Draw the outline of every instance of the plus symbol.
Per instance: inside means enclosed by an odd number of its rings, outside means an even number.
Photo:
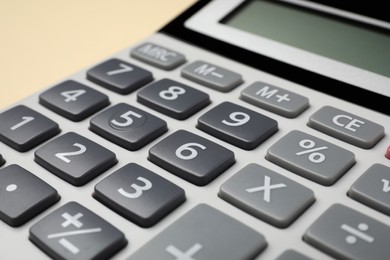
[[[70,225],[74,225],[75,227],[79,228],[83,226],[83,223],[78,220],[78,219],[82,217],[84,215],[81,213],[79,213],[73,216],[72,216],[68,213],[66,212],[61,215],[66,221],[65,221],[60,225],[65,228]]]

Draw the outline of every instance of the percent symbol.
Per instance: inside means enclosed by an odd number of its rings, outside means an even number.
[[[299,155],[309,154],[309,156],[308,157],[311,162],[316,163],[320,163],[324,161],[326,157],[325,156],[324,154],[317,152],[319,151],[328,149],[329,148],[325,146],[319,147],[315,147],[315,145],[316,145],[314,141],[308,139],[304,139],[300,141],[299,144],[300,147],[306,149],[304,150],[295,154],[301,156]]]

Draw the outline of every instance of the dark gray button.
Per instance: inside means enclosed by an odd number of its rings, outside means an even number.
[[[76,186],[81,186],[102,173],[117,163],[116,157],[114,153],[82,136],[72,132],[69,132],[51,141],[38,149],[35,153],[35,161],[43,167],[54,174],[68,182]]]
[[[231,90],[241,84],[243,80],[241,75],[232,71],[226,69],[204,61],[198,60],[188,65],[182,69],[181,74],[183,77],[191,80],[198,83],[222,92],[227,92]]]
[[[187,118],[195,113],[210,103],[209,95],[196,89],[175,81],[167,79],[163,79],[147,86],[140,90],[137,95],[137,101],[160,112],[176,119],[182,120]]]
[[[244,149],[249,150],[253,149],[272,135],[278,130],[278,122],[268,117],[243,107],[229,102],[224,102],[207,112],[198,119],[197,127],[202,130],[218,138]]]
[[[267,245],[264,236],[238,221],[215,209],[205,204],[200,204],[192,209],[150,241],[133,255],[128,258],[128,260],[144,260],[148,259],[171,260],[173,259],[220,260],[254,259]]]
[[[107,96],[91,88],[72,80],[68,80],[53,87],[43,93],[39,97],[40,104],[61,115],[73,121],[80,121],[110,104]]]
[[[390,167],[380,164],[375,164],[368,168],[364,173],[352,186],[349,191],[348,195],[352,198],[366,205],[384,213],[390,216]]]
[[[373,147],[384,135],[384,127],[380,125],[356,115],[341,110],[330,106],[325,106],[319,110],[309,118],[308,126],[341,140],[362,148],[368,149]]]
[[[333,205],[314,222],[304,234],[303,239],[309,244],[339,259],[354,259],[358,260],[375,259],[389,259],[390,251],[390,227],[380,222],[375,220],[368,216],[340,204]]]
[[[279,174],[257,164],[249,164],[238,172],[221,186],[220,190],[218,195],[223,199],[254,216],[280,228],[284,228],[288,226],[312,204],[315,200],[313,191]]]
[[[115,172],[96,185],[93,196],[107,206],[129,220],[143,227],[149,227],[155,224],[165,216],[185,201],[185,194],[184,190],[145,168],[134,163],[130,163]]]
[[[0,114],[0,140],[9,146],[21,152],[27,151],[31,149],[59,133],[60,131],[58,124],[50,119],[35,111],[23,105],[19,105],[8,110]]]
[[[137,108],[123,103],[121,103],[109,108],[92,118],[90,122],[90,130],[111,141],[127,149],[134,151],[140,149],[148,143],[167,131],[167,125],[165,121]]]
[[[9,225],[15,227],[23,224],[37,215],[58,201],[60,198],[56,190],[42,180],[23,168],[17,165],[10,165],[0,170],[0,219]]]
[[[109,223],[81,205],[75,202],[69,202],[48,215],[35,224],[30,229],[30,234],[29,239],[43,251],[54,259],[71,259],[75,260],[96,259],[108,259],[124,247],[128,243],[123,233]]]
[[[158,143],[149,150],[149,155],[148,159],[159,166],[176,175],[194,184],[201,186],[206,185],[228,168],[235,163],[234,153],[231,151],[219,145],[199,136],[183,130],[178,130]]]
[[[152,74],[148,71],[136,66],[118,59],[111,59],[94,67],[87,72],[87,79],[112,91],[122,94],[128,94],[133,91],[153,80]]]
[[[280,255],[274,260],[310,260],[313,258],[310,258],[294,250],[290,250],[292,249],[284,251],[284,252]]]
[[[255,82],[243,90],[240,97],[243,100],[254,105],[265,109],[283,116],[290,118],[296,117],[309,107],[309,102],[308,98],[304,97],[295,93],[272,85],[261,82]]]
[[[177,52],[159,45],[152,43],[148,42],[134,48],[131,52],[131,57],[135,58],[149,64],[165,70],[171,70],[184,63],[185,62],[185,58],[183,54]]]
[[[297,174],[321,184],[329,186],[336,182],[341,176],[355,164],[355,156],[352,152],[316,137],[300,131],[295,130],[288,133],[269,148],[266,155],[266,159],[272,162]]]
[[[1,154],[0,155],[0,165],[1,167],[4,163],[5,165],[5,161]]]

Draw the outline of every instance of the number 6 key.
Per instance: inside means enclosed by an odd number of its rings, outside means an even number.
[[[217,144],[197,135],[191,133],[184,130],[179,130],[164,139],[150,149],[148,159],[159,166],[176,175],[198,186],[203,186],[207,184],[235,163],[235,158],[233,152]]]

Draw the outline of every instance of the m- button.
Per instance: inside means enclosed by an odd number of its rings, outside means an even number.
[[[359,147],[366,149],[371,149],[384,135],[384,127],[380,125],[358,116],[338,109],[330,106],[324,106],[309,118],[308,126],[329,135]]]
[[[239,74],[221,67],[199,60],[190,64],[183,68],[181,72],[181,76],[195,82],[206,86],[222,92],[227,92],[231,90],[236,87],[243,82],[242,76]]]

